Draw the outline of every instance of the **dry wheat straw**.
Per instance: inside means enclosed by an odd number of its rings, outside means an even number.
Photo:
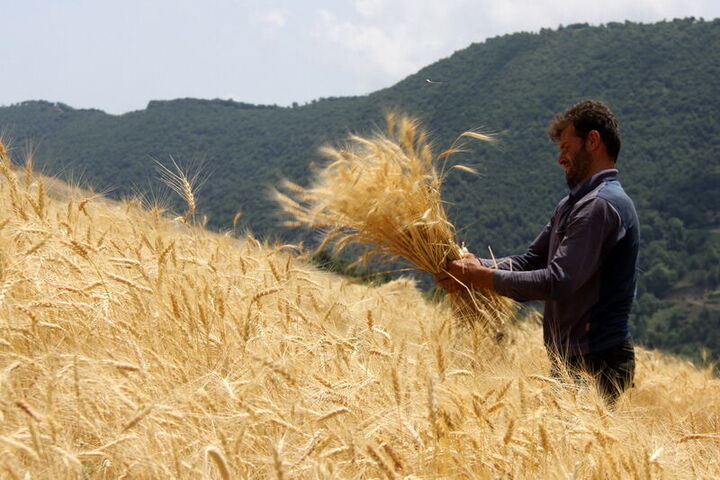
[[[207,458],[209,458],[214,462],[218,469],[223,479],[224,480],[228,480],[232,478],[225,458],[221,451],[215,447],[210,446],[205,449],[206,459],[207,464]]]
[[[318,418],[318,422],[323,422],[342,414],[346,413],[350,413],[349,409],[345,407],[342,407],[327,413]]]
[[[198,174],[190,177],[183,171],[171,156],[171,161],[175,171],[171,170],[167,167],[156,161],[156,164],[162,181],[185,200],[187,206],[187,210],[184,216],[178,218],[186,223],[194,217],[196,210],[196,191],[199,187],[198,182]]]
[[[152,411],[153,407],[154,406],[150,405],[140,410],[139,413],[134,416],[130,421],[125,424],[121,430],[121,434],[129,430],[135,426],[142,420]]]
[[[396,478],[396,474],[382,457],[378,453],[372,446],[368,445],[366,448],[369,455],[380,468],[387,478],[391,479]]]
[[[276,445],[274,445],[272,450],[273,454],[273,462],[277,479],[282,480],[284,479],[284,471],[283,464],[279,449]]]
[[[696,433],[694,434],[688,434],[683,436],[679,441],[680,443],[685,442],[691,440],[710,439],[715,440],[720,440],[720,433]]]
[[[26,401],[19,400],[14,403],[18,407],[32,419],[37,422],[41,420],[39,416],[34,410]]]
[[[717,458],[720,382],[710,372],[639,349],[635,388],[609,413],[595,393],[549,379],[540,327],[530,322],[511,326],[513,342],[491,349],[484,335],[456,335],[447,311],[423,300],[414,288],[358,286],[307,266],[281,246],[266,246],[253,239],[233,241],[198,229],[182,228],[158,215],[101,201],[77,208],[90,194],[73,192],[75,201],[57,200],[56,182],[48,180],[41,220],[31,211],[39,206],[40,175],[21,177],[13,167],[18,198],[28,214],[26,220],[13,211],[10,182],[0,173],[0,391],[0,477],[15,478],[381,478],[635,478],[719,478],[720,464]],[[108,271],[124,280],[96,281]],[[150,291],[129,286],[128,282],[154,287]]]
[[[436,274],[443,272],[448,261],[460,259],[464,253],[455,240],[455,229],[447,218],[441,197],[441,188],[446,172],[436,169],[436,162],[460,150],[454,147],[434,158],[426,135],[417,122],[407,116],[390,114],[387,118],[387,133],[375,135],[369,138],[353,135],[348,145],[338,148],[324,147],[321,151],[331,162],[319,171],[312,187],[304,188],[290,182],[285,183],[286,193],[277,192],[276,197],[285,212],[294,218],[287,224],[324,228],[323,245],[333,241],[338,251],[353,243],[370,247],[360,260],[365,261],[374,255],[405,258],[427,273]],[[512,302],[490,292],[468,290],[451,295],[459,320],[481,327],[494,335],[512,316]],[[468,134],[476,138],[486,138],[479,134]]]
[[[20,216],[22,220],[27,220],[28,218],[20,199],[21,199],[17,178],[12,171],[12,162],[2,141],[0,139],[0,145],[2,145],[2,149],[0,149],[0,172],[7,180],[9,188],[11,206],[16,215]]]

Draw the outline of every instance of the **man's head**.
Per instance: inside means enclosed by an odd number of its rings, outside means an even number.
[[[574,105],[564,112],[556,115],[548,129],[548,134],[552,140],[556,142],[561,150],[557,162],[564,167],[567,181],[570,186],[575,186],[597,172],[607,168],[613,168],[619,154],[621,143],[617,119],[604,103],[590,100],[586,100]]]

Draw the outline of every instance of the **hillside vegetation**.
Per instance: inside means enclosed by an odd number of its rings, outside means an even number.
[[[720,382],[711,372],[651,351],[640,351],[636,386],[621,398],[616,411],[609,412],[593,390],[550,380],[538,325],[530,320],[518,323],[501,345],[455,325],[446,306],[425,301],[410,280],[400,279],[378,287],[359,285],[307,265],[293,246],[264,244],[249,236],[240,239],[207,231],[165,217],[160,210],[144,211],[134,202],[115,203],[54,184],[29,169],[14,172],[7,157],[0,155],[0,453],[3,478],[425,478],[715,478],[720,476],[720,404]]]
[[[447,148],[460,132],[479,127],[498,134],[498,146],[479,145],[461,161],[479,169],[483,175],[452,177],[445,190],[453,223],[461,229],[462,239],[470,249],[485,255],[490,244],[498,256],[520,252],[542,228],[557,201],[566,193],[562,172],[555,164],[556,150],[544,133],[552,114],[587,96],[607,101],[620,118],[624,142],[619,161],[622,184],[638,205],[642,228],[641,280],[633,325],[636,338],[650,346],[668,349],[699,360],[705,348],[713,359],[720,359],[720,239],[717,230],[720,217],[720,63],[720,20],[700,21],[691,18],[653,24],[613,23],[603,26],[572,25],[555,30],[507,35],[473,45],[431,65],[393,86],[364,97],[322,99],[291,108],[252,105],[226,100],[194,100],[152,101],[145,110],[114,116],[95,110],[77,110],[62,104],[34,100],[0,109],[0,129],[13,137],[18,147],[33,143],[36,164],[43,172],[69,179],[83,178],[89,186],[120,199],[138,190],[147,196],[160,195],[152,159],[168,163],[170,154],[183,165],[204,160],[209,178],[197,204],[213,229],[230,229],[234,216],[241,211],[240,226],[250,228],[258,237],[309,241],[307,232],[282,230],[268,192],[283,177],[304,185],[309,177],[308,165],[321,159],[316,150],[326,142],[336,143],[350,131],[364,133],[381,124],[388,108],[418,116],[434,135],[437,150]],[[12,153],[22,163],[21,147]]]

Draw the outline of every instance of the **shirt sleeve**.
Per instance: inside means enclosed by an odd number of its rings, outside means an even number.
[[[572,214],[566,225],[565,231],[556,251],[548,263],[541,268],[527,271],[518,271],[496,270],[493,274],[493,282],[496,292],[519,301],[538,300],[555,300],[571,295],[597,271],[606,253],[622,236],[624,229],[618,212],[606,201],[598,197],[577,208]]]
[[[548,223],[543,230],[530,245],[526,253],[519,255],[505,257],[498,259],[479,259],[482,265],[489,268],[497,268],[501,270],[516,271],[522,271],[535,270],[541,268],[546,265],[548,257],[549,242],[551,229],[551,222]]]

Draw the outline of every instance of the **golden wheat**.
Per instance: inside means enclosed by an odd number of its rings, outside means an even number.
[[[402,278],[381,286],[359,286],[305,264],[292,249],[266,244],[251,237],[235,240],[141,210],[135,203],[86,202],[87,216],[76,208],[89,195],[35,175],[31,183],[16,180],[21,172],[8,168],[26,216],[13,210],[11,181],[3,175],[0,181],[0,431],[0,478],[83,478],[382,478],[715,478],[720,476],[720,461],[714,453],[720,444],[720,382],[711,372],[651,351],[639,350],[636,384],[609,413],[595,390],[576,386],[571,379],[549,379],[541,332],[533,321],[507,327],[514,341],[498,347],[454,323],[449,307],[425,301],[413,282]],[[40,180],[54,187],[43,192],[43,220],[36,216],[27,194],[38,204],[37,185]],[[45,243],[29,256],[26,252],[44,239]]]
[[[408,260],[422,270],[434,275],[443,272],[448,261],[462,258],[464,251],[456,242],[454,226],[448,220],[441,197],[441,189],[446,173],[435,165],[460,149],[452,148],[435,157],[424,132],[417,121],[405,115],[388,114],[387,119],[387,133],[375,135],[369,138],[353,135],[344,147],[323,147],[321,153],[330,159],[330,163],[318,171],[313,185],[306,189],[290,182],[285,183],[286,193],[277,192],[276,197],[285,212],[294,218],[286,224],[294,226],[301,225],[324,229],[322,246],[332,241],[339,251],[353,243],[367,246],[366,252],[360,259],[366,261],[375,254]],[[490,292],[468,290],[450,295],[457,311],[457,316],[462,322],[481,327],[489,333],[497,334],[513,315],[513,302]],[[464,135],[485,140],[490,138],[473,132]],[[473,172],[471,168],[455,165],[458,169]]]
[[[162,181],[182,198],[186,202],[187,210],[184,216],[177,218],[186,223],[194,217],[196,210],[196,191],[198,187],[198,174],[190,177],[184,172],[173,158],[170,158],[175,171],[156,161],[157,168],[161,176]]]

